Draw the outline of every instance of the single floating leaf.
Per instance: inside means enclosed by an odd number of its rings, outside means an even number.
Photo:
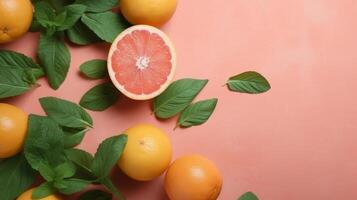
[[[170,84],[170,85],[164,92],[154,99],[153,106],[153,111],[157,117],[164,119],[172,117],[180,112],[188,106],[205,86],[209,80],[187,79],[182,79],[174,82]]]
[[[214,98],[216,99],[212,99],[200,101],[193,104],[189,106],[181,113],[179,118],[178,121],[177,126],[186,127],[188,127],[200,125],[206,122],[210,117],[215,109],[218,99]]]
[[[3,160],[0,164],[0,192],[2,200],[13,200],[29,188],[35,180],[36,173],[27,162],[23,154],[20,154],[13,157]]]
[[[237,200],[259,200],[257,196],[253,193],[252,192],[248,192],[244,194]]]
[[[87,77],[93,79],[100,79],[104,78],[108,76],[107,66],[107,62],[106,60],[94,59],[95,60],[91,60],[87,61],[80,66],[80,70],[82,74],[83,74]]]
[[[64,41],[55,35],[51,36],[47,36],[41,33],[38,50],[38,54],[39,58],[45,69],[50,86],[54,89],[58,89],[65,79],[67,75],[70,65],[70,54],[68,49],[64,43]]]
[[[87,92],[83,96],[80,101],[80,105],[90,110],[97,111],[102,111],[108,108],[114,104],[118,99],[119,95],[118,91],[112,83],[104,83],[96,86],[92,88]]]
[[[40,103],[42,107],[49,117],[53,119],[55,121],[62,126],[66,127],[75,128],[83,128],[92,127],[93,123],[92,119],[88,113],[81,107],[76,104],[66,100],[61,99],[54,97],[45,97],[40,99]]]
[[[243,93],[254,94],[262,93],[268,91],[271,87],[268,81],[260,74],[256,72],[252,71],[248,71],[232,77],[227,81],[228,88],[232,91]]]
[[[100,38],[105,41],[110,43],[113,42],[117,35],[123,31],[130,26],[128,22],[125,20],[123,16],[117,13],[114,13],[110,11],[106,11],[108,12],[98,13],[88,13],[83,15],[81,19],[84,24],[90,29]]]

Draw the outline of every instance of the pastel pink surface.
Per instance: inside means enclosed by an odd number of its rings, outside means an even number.
[[[175,120],[159,121],[152,117],[149,102],[135,102],[122,97],[115,106],[104,112],[90,112],[94,118],[95,128],[88,134],[80,147],[93,152],[104,138],[117,134],[129,127],[140,122],[149,122],[165,130],[172,140],[175,157],[189,153],[199,153],[214,161],[220,169],[224,177],[224,184],[220,200],[233,200],[245,192],[252,191],[263,200],[292,200],[311,199],[315,200],[338,199],[357,199],[357,145],[357,107],[356,103],[357,67],[356,39],[357,31],[356,10],[357,2],[352,0],[249,0],[206,1],[202,0],[181,0],[176,13],[172,20],[163,29],[175,43],[178,54],[178,65],[176,79],[186,77],[211,79],[209,83],[197,100],[214,97],[219,97],[218,106],[212,118],[204,125],[187,129],[172,130],[175,125]],[[83,94],[98,82],[85,79],[78,74],[79,65],[89,59],[106,57],[108,46],[102,44],[88,47],[71,46],[72,59],[70,72],[66,81],[58,91],[51,90],[45,80],[41,80],[42,87],[20,97],[7,101],[23,108],[30,113],[43,114],[38,103],[38,98],[44,96],[56,96],[78,102]],[[267,93],[259,95],[247,95],[230,92],[222,86],[228,77],[247,70],[255,70],[265,75],[272,85],[272,89]],[[167,199],[164,193],[162,178],[151,182],[141,183],[129,180],[116,169],[114,175],[116,184],[130,200],[150,199],[155,200]],[[12,44],[0,46],[1,49],[13,49],[34,57],[39,34],[29,34]]]

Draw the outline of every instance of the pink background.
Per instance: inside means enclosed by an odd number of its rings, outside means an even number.
[[[162,29],[172,38],[178,53],[178,66],[176,78],[190,77],[211,79],[209,83],[196,100],[214,97],[219,97],[218,107],[210,120],[204,125],[188,129],[172,131],[176,120],[158,121],[150,114],[150,102],[135,102],[122,97],[116,105],[105,112],[91,113],[94,119],[95,127],[86,137],[81,147],[93,152],[104,138],[117,134],[129,127],[140,122],[148,122],[156,125],[165,130],[172,140],[175,157],[191,153],[202,154],[216,163],[225,178],[220,200],[233,200],[246,191],[253,191],[263,200],[294,200],[309,199],[314,200],[357,199],[357,108],[356,104],[357,68],[357,22],[356,18],[357,4],[356,0],[227,0],[223,1],[191,0],[180,0],[175,17]],[[89,59],[106,57],[108,46],[103,44],[86,47],[71,46],[72,64],[67,80],[58,91],[51,90],[45,80],[41,80],[42,87],[22,96],[8,101],[32,113],[42,114],[37,98],[44,96],[56,96],[78,102],[82,94],[98,82],[81,78],[78,72],[79,65]],[[273,87],[268,93],[259,95],[248,95],[230,92],[222,86],[228,77],[248,70],[255,70],[265,75]],[[115,169],[116,184],[130,200],[154,199],[159,200],[166,199],[163,188],[162,177],[152,182],[140,183],[130,180]],[[29,34],[18,41],[0,48],[9,48],[34,56],[37,42],[38,34]]]

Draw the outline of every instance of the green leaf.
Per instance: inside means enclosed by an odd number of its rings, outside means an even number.
[[[10,69],[0,68],[0,98],[4,98],[11,97],[23,94],[31,89],[31,85],[27,79],[26,81],[26,77],[28,77],[28,73],[27,75],[24,70],[20,69]]]
[[[91,154],[85,151],[78,149],[68,149],[67,151],[66,149],[66,154],[67,158],[79,166],[88,170],[89,171],[91,171],[90,168],[93,162],[94,158]]]
[[[109,193],[99,190],[92,190],[88,191],[81,195],[78,200],[112,200],[112,195]]]
[[[29,124],[28,133],[24,148],[25,156],[30,165],[35,169],[38,170],[41,164],[47,165],[53,167],[65,161],[64,147],[63,142],[63,132],[59,126],[54,121],[47,117],[36,116],[31,114],[29,117]]]
[[[99,42],[102,41],[99,37],[84,24],[80,21],[78,21],[74,26],[66,31],[67,36],[70,41],[75,44],[80,45],[86,45]]]
[[[71,162],[65,162],[57,166],[54,170],[57,179],[58,178],[60,179],[72,177],[75,174],[76,170],[76,166]]]
[[[38,52],[38,56],[45,69],[50,86],[54,89],[58,89],[65,79],[67,75],[69,69],[70,63],[70,53],[63,40],[56,36],[48,36],[41,34],[39,43]]]
[[[101,111],[105,110],[111,106],[116,102],[117,102],[119,95],[118,89],[116,89],[114,85],[111,83],[102,83],[92,88],[87,92],[86,92],[82,98],[81,97],[80,104],[81,106],[90,110],[97,111]]]
[[[62,9],[65,6],[73,3],[74,0],[46,0],[51,6],[53,8],[58,11]]]
[[[105,60],[93,59],[95,60],[91,60],[87,61],[80,66],[80,70],[82,74],[83,74],[87,77],[93,79],[100,79],[104,78],[108,76],[107,65],[107,61]]]
[[[55,121],[62,126],[66,127],[77,128],[83,128],[92,127],[93,123],[92,119],[88,113],[81,107],[72,102],[54,97],[44,97],[40,99],[40,103],[42,107],[49,117],[53,119]]]
[[[48,2],[44,1],[40,1],[36,3],[35,4],[35,11],[34,16],[37,22],[42,26],[46,28],[49,28],[60,25],[58,24],[56,24],[55,19],[56,15],[55,11]]]
[[[237,200],[259,200],[257,196],[253,193],[252,192],[248,192],[244,194]]]
[[[35,188],[32,194],[32,198],[35,199],[42,199],[55,193],[56,191],[56,190],[52,185],[51,183],[47,182],[44,183],[39,186],[40,187]]]
[[[97,1],[89,0],[76,0],[75,4],[76,3],[78,3],[87,6],[87,11],[92,12],[102,12],[110,10],[118,5],[118,0],[95,0]]]
[[[153,111],[157,117],[164,119],[172,117],[180,112],[188,106],[205,86],[209,80],[187,79],[182,79],[174,82],[160,95],[154,99],[153,106]]]
[[[117,189],[109,178],[110,177],[106,177],[101,179],[100,178],[100,183],[103,185],[111,192],[119,199],[121,200],[125,200],[125,199],[124,195],[119,192],[118,189]]]
[[[189,106],[181,113],[179,118],[178,121],[177,126],[186,127],[188,127],[200,125],[206,122],[210,117],[215,109],[218,99],[214,98],[215,99],[210,99],[197,102]]]
[[[39,171],[41,176],[47,181],[49,182],[53,181],[56,177],[56,174],[50,166],[41,162],[39,164],[38,171]]]
[[[20,154],[13,157],[3,160],[0,164],[0,188],[1,200],[12,200],[14,199],[29,188],[35,180],[36,173],[27,162],[25,158],[22,154]]]
[[[90,184],[91,182],[84,180],[72,178],[70,179],[59,180],[59,181],[55,183],[55,185],[56,187],[57,183],[61,186],[58,188],[59,192],[66,195],[70,195],[74,193],[78,192],[82,190]]]
[[[66,30],[72,27],[78,21],[85,11],[86,10],[86,6],[77,4],[73,4],[68,6],[67,6],[61,11],[59,15],[64,15],[63,19],[61,21],[60,19],[60,24],[61,24],[57,31],[61,31]],[[62,14],[63,13],[65,14]]]
[[[76,132],[72,133],[66,132],[65,130],[64,135],[64,145],[66,149],[68,148],[72,148],[80,144],[83,139],[85,135],[88,130],[89,129],[85,129],[81,130],[77,130]]]
[[[268,81],[260,74],[256,72],[252,71],[248,71],[235,76],[229,78],[227,82],[228,88],[232,91],[243,93],[254,94],[263,93],[269,90],[271,87]]]
[[[130,26],[128,22],[126,21],[122,15],[108,11],[109,12],[99,13],[90,13],[83,15],[81,19],[83,23],[87,25],[87,27],[93,31],[98,37],[105,41],[109,42],[113,42],[117,35],[123,31]]]
[[[111,137],[103,141],[99,146],[94,158],[91,168],[92,171],[99,179],[108,176],[111,170],[115,164],[116,164],[120,157],[125,147],[127,140],[127,135],[123,134],[122,134],[118,136]]]

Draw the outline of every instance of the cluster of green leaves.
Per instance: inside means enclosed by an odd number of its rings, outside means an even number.
[[[101,111],[105,110],[117,102],[120,93],[116,88],[110,81],[106,81],[95,86],[85,93],[81,99],[79,104],[83,107],[90,110],[97,111]],[[107,66],[107,62],[104,60],[94,59],[96,60],[91,60],[84,63],[80,66],[80,70],[82,74],[86,77],[90,79],[104,79],[108,77]]]
[[[254,193],[250,192],[246,192],[246,193],[239,197],[237,200],[259,200],[258,198]]]
[[[187,79],[181,79],[170,84],[170,85],[164,92],[154,99],[153,104],[153,111],[158,118],[163,119],[170,118],[180,113],[176,127],[180,126],[183,127],[188,127],[200,125],[207,121],[215,110],[218,100],[217,98],[208,99],[191,104],[195,98],[207,84],[209,80]],[[270,85],[266,79],[260,74],[256,72],[250,71],[231,77],[227,82],[228,88],[232,91],[243,93],[256,94],[265,92],[270,89]]]
[[[30,90],[37,85],[37,80],[44,75],[44,72],[40,65],[37,64],[33,59],[22,54],[11,51],[4,50],[0,50],[0,99],[20,95]]]
[[[90,153],[75,148],[82,140],[86,131],[93,126],[92,118],[83,108],[69,101],[52,97],[45,97],[40,99],[40,104],[48,116],[29,115],[29,124],[27,137],[25,141],[24,150],[21,154],[5,160],[0,163],[0,192],[2,195],[2,200],[12,200],[27,189],[34,181],[36,175],[40,174],[44,178],[45,182],[35,189],[32,197],[35,199],[40,199],[52,194],[57,193],[68,195],[78,192],[86,188],[90,184],[102,184],[117,197],[120,199],[124,199],[123,195],[116,188],[109,177],[111,170],[121,156],[127,141],[127,136],[123,134],[109,138],[103,141],[98,148],[96,153],[93,157]],[[111,194],[95,192],[99,195],[105,197],[111,196]]]
[[[126,20],[120,14],[112,12],[111,9],[117,5],[118,0],[101,0],[97,1],[89,0],[34,0],[35,12],[31,30],[41,32],[37,53],[38,57],[46,72],[50,86],[54,89],[58,89],[65,79],[67,75],[70,65],[70,53],[68,48],[63,41],[67,35],[68,40],[75,44],[81,45],[85,45],[101,41],[112,42],[119,33],[130,26]]]

